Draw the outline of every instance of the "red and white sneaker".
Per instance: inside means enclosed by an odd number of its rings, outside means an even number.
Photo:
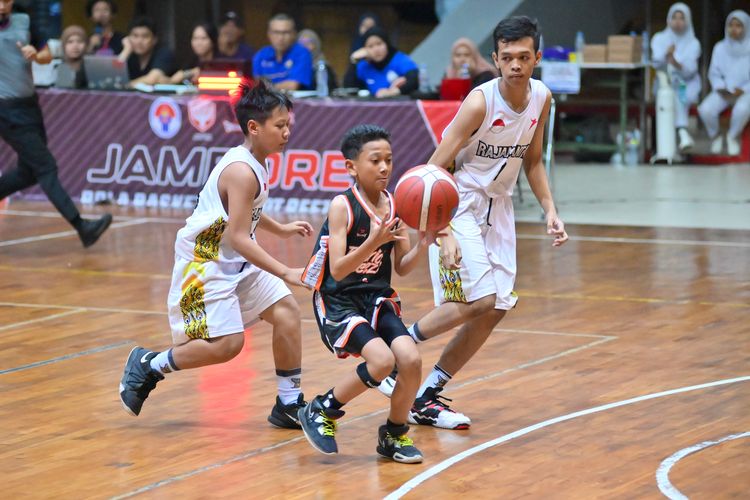
[[[426,425],[442,428],[456,430],[461,430],[468,429],[471,424],[470,419],[465,415],[452,410],[446,402],[451,400],[439,395],[443,388],[437,388],[431,387],[426,389],[422,396],[416,399],[408,415],[408,421],[413,424]]]

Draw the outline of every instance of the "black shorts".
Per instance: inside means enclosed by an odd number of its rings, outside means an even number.
[[[363,294],[354,294],[326,299],[316,290],[313,295],[313,307],[321,338],[328,349],[342,359],[350,355],[359,356],[363,347],[374,338],[382,338],[388,346],[398,337],[409,334],[401,319],[400,298],[391,288],[377,293]]]

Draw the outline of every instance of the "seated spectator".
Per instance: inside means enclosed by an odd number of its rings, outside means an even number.
[[[367,55],[366,49],[364,49],[364,35],[370,28],[381,25],[379,17],[375,14],[371,12],[366,12],[360,16],[357,26],[357,29],[352,39],[350,49],[350,63],[355,64],[366,57]]]
[[[173,54],[168,48],[158,45],[158,40],[156,28],[154,21],[147,17],[139,17],[130,22],[129,35],[123,40],[124,48],[119,57],[126,58],[131,87],[140,83],[151,85],[157,84],[170,83],[170,77],[175,71],[175,62]]]
[[[202,65],[210,61],[214,60],[217,52],[217,44],[218,34],[216,29],[211,23],[203,22],[198,24],[192,29],[191,42],[191,47],[193,55],[186,69],[178,70],[171,78],[172,83],[179,84],[184,82],[197,83]]]
[[[123,49],[123,42],[124,34],[114,31],[112,23],[117,10],[117,6],[113,0],[88,0],[86,7],[87,16],[95,25],[94,32],[89,38],[88,42],[87,53],[94,53],[100,55],[116,55],[121,53]]]
[[[87,81],[85,71],[83,65],[83,59],[86,49],[86,31],[80,26],[72,25],[64,29],[61,35],[61,42],[63,54],[63,62],[58,68],[58,82],[66,80],[64,85],[55,85],[76,88],[87,88]],[[61,76],[66,77],[70,74],[70,78],[61,78]]]
[[[727,152],[731,155],[738,155],[740,151],[740,136],[750,117],[750,16],[742,10],[735,10],[729,14],[725,26],[725,38],[714,46],[709,69],[708,77],[711,84],[712,91],[703,101],[698,108],[698,112],[712,141],[711,152],[718,155],[722,150],[722,137],[720,133],[719,116],[727,107],[733,106],[727,138]]]
[[[312,85],[312,58],[310,52],[300,44],[296,42],[297,34],[294,20],[286,14],[277,14],[270,19],[268,27],[268,37],[271,44],[264,47],[257,52],[253,61],[253,74],[255,78],[264,77],[271,81],[276,88],[284,90],[299,90],[310,89]]]
[[[238,14],[233,11],[229,11],[223,17],[219,25],[217,58],[239,60],[243,61],[243,73],[249,77],[252,73],[252,63],[255,53],[255,49],[243,41],[245,32],[242,21]]]
[[[449,79],[463,78],[466,76],[462,74],[465,64],[468,71],[468,76],[472,81],[472,88],[498,77],[497,69],[481,56],[477,47],[469,38],[459,38],[454,43],[451,50],[451,63],[446,69],[444,78]]]
[[[382,28],[374,27],[365,32],[365,48],[368,54],[366,59],[358,62],[355,70],[347,73],[345,87],[357,87],[369,90],[370,94],[379,98],[410,94],[418,88],[418,67],[414,61],[391,45],[388,36]]]
[[[700,43],[694,34],[690,8],[683,3],[679,2],[672,5],[668,12],[666,29],[655,34],[651,42],[652,60],[656,69],[666,71],[668,75],[675,94],[675,127],[678,133],[680,150],[685,151],[691,148],[694,142],[687,130],[688,124],[688,117],[690,106],[698,101],[701,88],[701,79],[698,64],[701,53]]]
[[[318,64],[322,61],[326,68],[329,93],[338,87],[335,72],[327,62],[321,48],[321,42],[319,37],[315,31],[308,29],[300,31],[298,38],[298,42],[310,51],[312,58],[311,90],[317,90],[317,79],[316,79]]]

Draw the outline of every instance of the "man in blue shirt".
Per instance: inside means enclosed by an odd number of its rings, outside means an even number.
[[[269,20],[268,37],[271,44],[260,49],[256,54],[253,60],[253,74],[255,78],[265,77],[272,82],[276,88],[284,90],[302,90],[311,88],[312,82],[312,61],[310,52],[303,46],[296,41],[297,35],[294,19],[285,14],[277,14]]]

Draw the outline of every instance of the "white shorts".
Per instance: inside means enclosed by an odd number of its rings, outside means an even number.
[[[259,315],[269,307],[291,293],[283,280],[248,263],[195,262],[176,256],[171,285],[168,297],[168,313],[174,344],[181,344],[191,339],[205,339],[243,332],[245,328],[259,320]]]
[[[443,268],[440,262],[439,249],[435,244],[429,247],[429,263],[436,307],[445,302],[472,302],[490,295],[496,295],[495,308],[505,310],[513,308],[517,301],[514,286],[516,271],[516,238],[512,199],[508,197],[490,198],[482,192],[470,191],[461,193],[459,205],[456,215],[451,223],[451,227],[460,247],[462,258],[459,270],[453,271]]]

